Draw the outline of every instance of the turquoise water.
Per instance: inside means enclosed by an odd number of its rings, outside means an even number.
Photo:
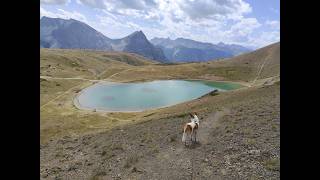
[[[201,81],[168,80],[159,80],[159,81],[131,83],[99,83],[84,89],[76,99],[80,108],[114,111],[140,111],[174,105],[200,97],[205,94],[206,94],[215,89],[224,90],[230,90],[230,87],[237,88],[230,85],[230,83],[223,83],[219,82],[218,84]]]

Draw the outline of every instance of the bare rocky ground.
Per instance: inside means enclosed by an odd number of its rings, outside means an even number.
[[[181,143],[182,125],[189,120],[188,116],[181,116],[152,120],[111,130],[106,132],[87,135],[76,138],[66,136],[60,139],[53,140],[41,145],[40,151],[41,155],[41,165],[40,169],[41,179],[174,179],[276,179],[280,179],[280,82],[270,85],[223,93],[210,97],[204,97],[209,107],[205,113],[200,114],[200,127],[198,137],[199,143],[187,148]],[[220,97],[219,103],[214,102]]]

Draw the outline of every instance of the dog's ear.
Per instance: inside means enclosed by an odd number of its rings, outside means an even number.
[[[190,117],[193,118],[193,114],[191,113],[189,113]]]

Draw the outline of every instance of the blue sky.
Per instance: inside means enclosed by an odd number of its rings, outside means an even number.
[[[40,16],[57,17],[67,19],[73,18],[84,22],[110,38],[121,38],[128,35],[137,30],[142,30],[148,38],[159,37],[175,39],[181,37],[204,42],[217,43],[222,42],[230,44],[238,44],[253,48],[259,48],[275,42],[280,41],[280,0],[40,0]]]

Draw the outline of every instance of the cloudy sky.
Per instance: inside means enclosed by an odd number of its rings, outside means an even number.
[[[57,17],[67,19],[72,18],[84,22],[110,38],[121,38],[137,30],[142,30],[148,38],[159,37],[174,39],[180,37],[206,42],[216,43],[221,42],[238,44],[253,48],[259,48],[280,40],[280,0],[41,0],[40,7],[40,16]]]

